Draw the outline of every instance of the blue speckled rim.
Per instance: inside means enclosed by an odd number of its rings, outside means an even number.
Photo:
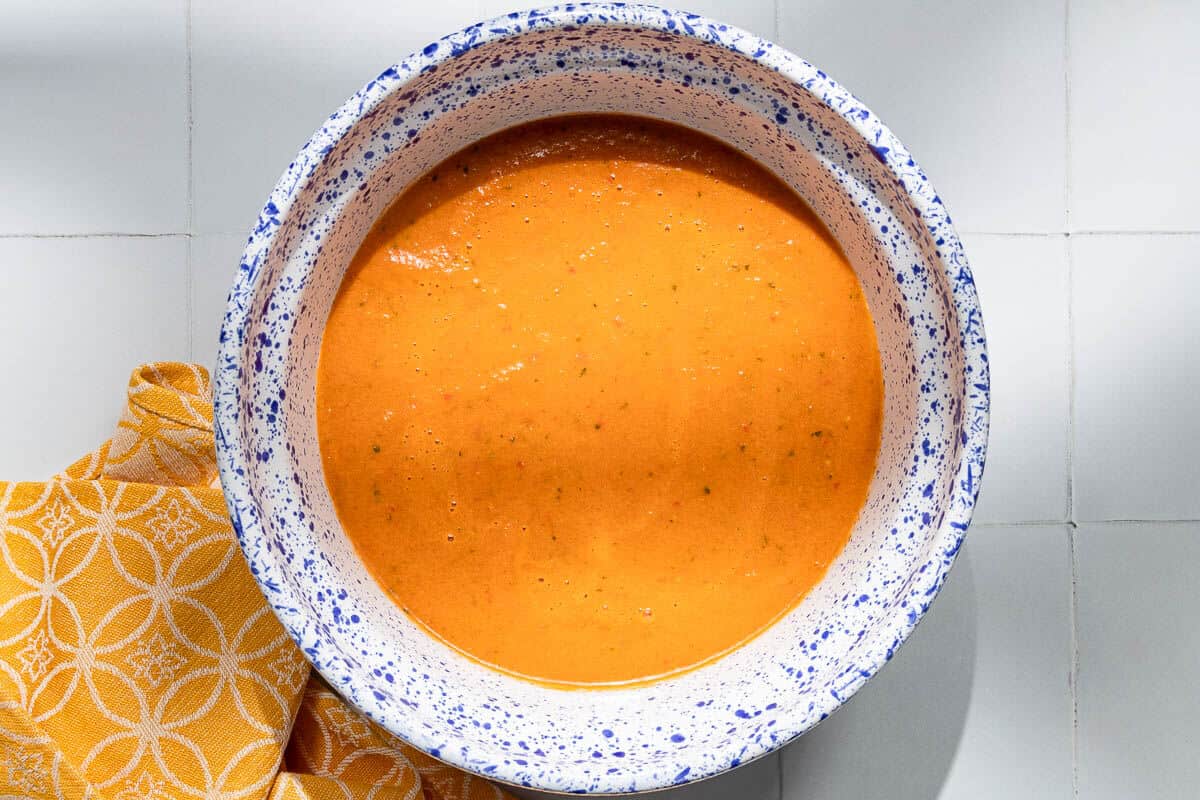
[[[822,92],[809,94],[841,117],[867,143],[905,191],[916,214],[936,240],[942,268],[953,292],[953,304],[961,336],[966,386],[961,454],[947,506],[955,511],[930,539],[930,546],[943,554],[937,567],[912,577],[906,595],[897,599],[890,620],[878,624],[876,638],[891,636],[884,658],[854,665],[853,677],[833,693],[821,695],[812,723],[779,730],[773,742],[761,742],[744,751],[740,761],[744,764],[790,742],[837,709],[886,662],[914,628],[941,587],[962,542],[978,493],[986,452],[989,415],[989,375],[982,319],[973,281],[960,244],[942,202],[903,145],[862,103],[810,64],[767,41],[696,15],[645,6],[617,4],[576,4],[516,13],[472,26],[431,44],[389,69],[348,100],[304,146],[273,191],[250,238],[222,328],[219,364],[237,366],[240,359],[240,331],[245,328],[250,310],[232,301],[235,296],[251,296],[258,274],[249,266],[252,255],[265,253],[304,182],[295,177],[309,174],[325,158],[329,142],[340,140],[367,113],[405,85],[403,80],[486,43],[513,37],[532,30],[584,24],[634,26],[713,44],[765,64],[805,89],[818,77]],[[241,393],[238,370],[217,368],[216,425],[222,483],[233,513],[234,498],[253,498],[245,454],[225,445],[227,432],[234,432]],[[286,587],[271,586],[272,607],[290,632],[301,628],[303,603]],[[432,749],[419,729],[395,731],[427,753]],[[249,540],[264,537],[261,525],[237,526],[245,552]],[[381,712],[365,693],[356,704],[367,714],[379,720]],[[470,772],[476,768],[443,751],[436,756]],[[724,770],[693,771],[678,783],[696,781]],[[502,769],[484,775],[492,780],[522,782]],[[621,793],[621,785],[600,783],[593,793]],[[639,785],[639,790],[652,790],[669,784],[649,782]],[[250,557],[251,572],[259,579],[262,572]]]

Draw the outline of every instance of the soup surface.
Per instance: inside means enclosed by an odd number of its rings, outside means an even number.
[[[741,644],[798,603],[844,546],[867,494],[881,435],[882,379],[872,320],[852,268],[815,215],[787,186],[746,156],[692,131],[637,117],[566,116],[504,131],[448,159],[403,193],[376,222],[348,269],[324,333],[318,377],[318,429],[326,479],[342,525],[368,568],[407,613],[460,651],[503,670],[554,683],[630,682],[693,666]]]

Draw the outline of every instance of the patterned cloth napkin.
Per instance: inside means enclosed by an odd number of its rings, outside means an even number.
[[[231,528],[216,473],[208,373],[202,367],[178,363],[156,363],[140,367],[130,379],[127,406],[112,440],[47,482],[0,483],[0,796],[129,800],[208,798],[468,800],[509,797],[494,785],[447,766],[398,741],[355,711],[320,681],[270,611],[245,565]]]

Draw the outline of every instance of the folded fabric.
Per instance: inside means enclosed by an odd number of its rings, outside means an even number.
[[[266,605],[243,560],[231,528],[216,473],[208,374],[201,366],[159,362],[140,367],[130,379],[127,406],[111,441],[48,482],[0,483],[0,796],[121,800],[165,800],[169,798],[298,798],[469,800],[509,797],[493,784],[443,764],[402,743],[359,714],[320,681]]]

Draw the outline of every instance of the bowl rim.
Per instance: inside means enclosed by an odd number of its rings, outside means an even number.
[[[908,591],[897,598],[890,616],[880,620],[875,638],[892,637],[884,656],[855,664],[855,676],[833,693],[819,695],[815,700],[818,712],[806,725],[782,726],[774,743],[752,745],[739,762],[740,767],[785,746],[830,716],[887,663],[925,614],[942,587],[964,539],[977,498],[986,460],[990,415],[990,379],[984,327],[974,281],[950,217],[928,178],[900,141],[861,101],[817,67],[782,47],[737,27],[696,14],[645,4],[599,2],[562,4],[515,12],[478,22],[442,37],[394,64],[344,102],[301,148],[272,191],[247,242],[228,302],[221,332],[214,393],[214,416],[220,477],[237,536],[251,572],[275,614],[298,645],[294,632],[306,618],[301,601],[284,585],[267,590],[246,543],[262,541],[266,533],[257,521],[239,520],[234,498],[253,499],[246,459],[239,449],[225,446],[225,431],[236,431],[237,410],[242,398],[239,372],[242,331],[251,310],[234,299],[251,294],[259,273],[248,266],[256,254],[265,254],[289,209],[306,183],[295,175],[307,176],[324,160],[329,143],[341,141],[367,114],[430,67],[451,60],[477,46],[571,25],[626,26],[682,36],[734,52],[776,71],[841,118],[870,148],[899,184],[927,232],[938,231],[937,260],[948,282],[963,353],[962,443],[947,500],[947,516],[929,540],[930,551],[943,553],[938,566],[910,579]],[[486,774],[444,750],[434,755],[417,725],[399,725],[392,731],[428,756],[495,782],[526,786],[500,768]],[[680,783],[648,783],[636,793],[704,780],[735,768],[727,766],[707,772],[696,772]],[[365,694],[353,705],[374,721],[382,715],[376,700]],[[588,794],[629,794],[601,780],[599,790]],[[454,42],[469,35],[473,46],[465,49]],[[401,79],[381,92],[380,81]],[[821,93],[810,88],[813,79],[820,79]]]

